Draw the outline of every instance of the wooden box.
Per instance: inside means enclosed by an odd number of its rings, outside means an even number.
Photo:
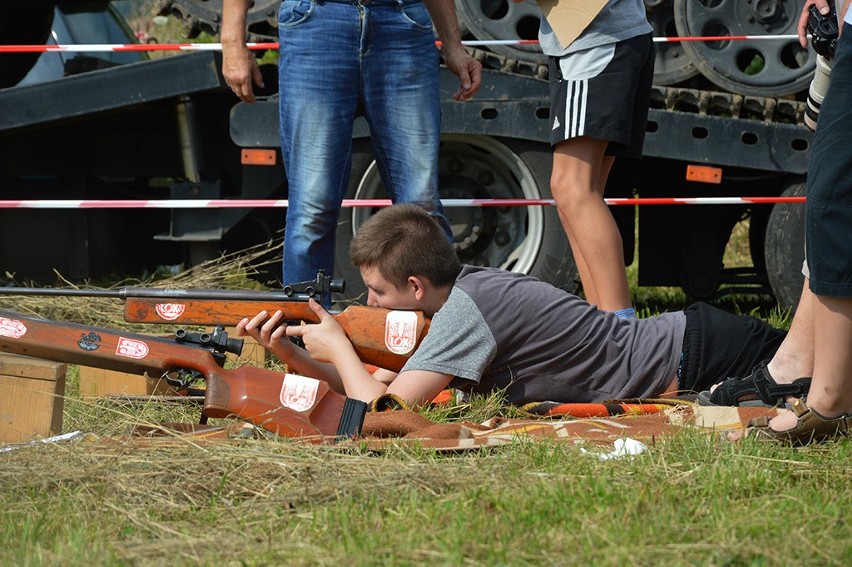
[[[61,433],[64,404],[65,383],[67,364],[28,357],[2,353],[0,357],[0,442],[13,443],[28,441],[36,438],[47,437]]]
[[[82,397],[102,397],[112,395],[175,395],[176,393],[163,378],[144,375],[130,374],[116,371],[80,366],[79,370],[80,382],[80,393]]]

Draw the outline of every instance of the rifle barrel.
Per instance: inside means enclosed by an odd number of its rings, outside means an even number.
[[[0,287],[0,295],[33,296],[61,296],[94,297],[121,298],[121,290],[92,290],[72,288],[41,288],[19,287]]]
[[[221,300],[262,301],[306,301],[310,298],[307,294],[270,291],[240,290],[224,289],[220,290],[204,289],[170,289],[135,287],[128,287],[109,290],[95,289],[10,287],[0,287],[0,295],[93,297],[125,299],[134,297],[179,300]]]

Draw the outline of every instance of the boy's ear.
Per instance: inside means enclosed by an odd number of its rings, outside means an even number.
[[[427,280],[418,276],[408,276],[408,283],[409,289],[411,289],[415,297],[415,299],[419,301],[422,300],[425,294]]]

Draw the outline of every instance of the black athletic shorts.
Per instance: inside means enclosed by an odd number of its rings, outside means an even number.
[[[563,56],[549,58],[551,133],[551,144],[555,145],[565,140],[582,136],[609,141],[607,156],[641,158],[645,135],[654,67],[654,49],[652,37],[648,34],[611,44],[590,48]]]
[[[828,90],[820,111],[809,160],[806,211],[806,251],[811,291],[818,295],[852,298],[852,178],[852,145],[849,140],[852,127],[852,29],[847,23],[836,51]]]
[[[730,377],[741,377],[749,375],[758,363],[771,359],[781,344],[787,333],[753,317],[736,315],[700,302],[685,308],[686,322],[678,386],[681,392],[701,392]]]

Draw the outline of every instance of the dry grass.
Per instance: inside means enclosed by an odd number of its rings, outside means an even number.
[[[280,262],[281,243],[266,242],[238,252],[225,254],[173,275],[164,276],[151,276],[144,279],[125,279],[107,287],[100,287],[83,283],[72,283],[57,273],[58,280],[67,283],[62,288],[77,290],[118,290],[124,287],[143,287],[163,289],[243,289],[250,288],[263,289],[262,285],[250,278],[259,274],[261,269],[267,265]],[[119,299],[83,297],[57,297],[0,295],[0,308],[13,309],[21,313],[57,320],[97,326],[116,327],[151,334],[159,333],[162,329],[151,325],[131,325],[123,321],[123,302]],[[24,283],[24,287],[34,287]]]

